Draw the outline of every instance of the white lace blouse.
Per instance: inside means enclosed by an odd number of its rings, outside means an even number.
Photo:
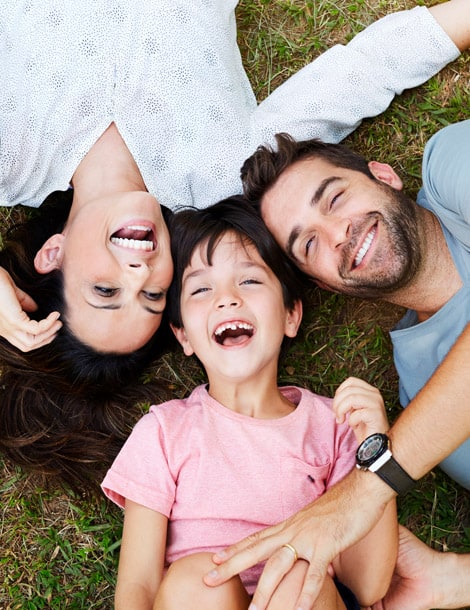
[[[0,205],[24,204],[37,207],[52,190],[66,189],[77,165],[113,120],[139,166],[147,188],[167,207],[193,206],[203,207],[241,190],[239,171],[242,163],[262,142],[271,141],[273,134],[284,130],[299,138],[319,137],[327,141],[339,141],[352,131],[365,116],[374,116],[386,108],[395,94],[421,83],[458,56],[458,50],[424,7],[398,13],[378,21],[345,46],[335,46],[292,77],[258,106],[242,64],[236,41],[235,0],[0,0]]]

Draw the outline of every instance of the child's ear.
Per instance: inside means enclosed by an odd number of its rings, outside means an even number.
[[[190,356],[194,354],[194,351],[188,339],[185,331],[183,327],[177,327],[172,324],[169,324],[176,338],[181,345],[186,356]]]
[[[303,309],[302,302],[298,299],[291,310],[287,311],[286,318],[285,331],[285,335],[292,338],[296,336],[299,327],[302,319]]]
[[[62,263],[64,248],[64,234],[55,234],[46,240],[46,241],[36,254],[34,261],[34,266],[36,271],[41,274],[46,274],[56,269],[59,269]]]

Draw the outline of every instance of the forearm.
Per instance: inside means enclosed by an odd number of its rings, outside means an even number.
[[[395,500],[391,500],[388,504],[380,520],[364,538],[340,554],[335,564],[335,570],[338,578],[354,592],[361,606],[370,606],[384,597],[389,587],[395,564],[398,550],[398,525]]]
[[[453,41],[460,51],[467,49],[470,45],[470,2],[467,0],[452,0],[442,4],[435,5],[429,9],[431,13],[441,27]]]
[[[138,583],[132,583],[126,582],[117,584],[115,596],[115,610],[152,610],[153,606],[154,596],[149,590]]]
[[[468,405],[468,381],[470,377],[470,325],[468,325],[433,376],[403,412],[389,431],[394,457],[413,478],[418,479],[425,474],[451,453],[470,436],[470,409]]]

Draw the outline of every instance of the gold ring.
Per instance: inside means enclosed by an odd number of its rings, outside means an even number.
[[[293,553],[294,559],[294,563],[297,562],[298,558],[298,556],[297,552],[293,546],[290,544],[286,543],[282,545],[283,549],[284,547],[288,549]]]

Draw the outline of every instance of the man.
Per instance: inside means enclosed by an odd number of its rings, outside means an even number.
[[[214,584],[249,564],[270,557],[252,603],[259,610],[265,608],[271,592],[293,564],[281,545],[288,544],[311,564],[297,608],[310,608],[330,559],[373,526],[388,498],[405,490],[438,463],[446,472],[470,490],[470,412],[467,388],[470,377],[470,191],[470,120],[443,129],[427,143],[423,164],[423,185],[417,204],[403,194],[401,181],[390,165],[367,161],[343,147],[313,141],[296,143],[286,136],[279,136],[277,153],[261,147],[246,163],[242,171],[247,197],[258,200],[261,215],[281,246],[297,265],[322,287],[347,294],[369,298],[379,298],[407,307],[408,312],[392,336],[403,404],[411,403],[389,432],[393,455],[378,453],[360,465],[374,473],[355,470],[327,495],[289,520],[229,549],[223,559],[234,557],[206,582]],[[397,577],[386,601],[386,610],[417,610],[421,608],[459,608],[470,603],[470,555],[437,554],[420,545],[407,531],[402,529]],[[369,445],[363,453],[376,451]]]

